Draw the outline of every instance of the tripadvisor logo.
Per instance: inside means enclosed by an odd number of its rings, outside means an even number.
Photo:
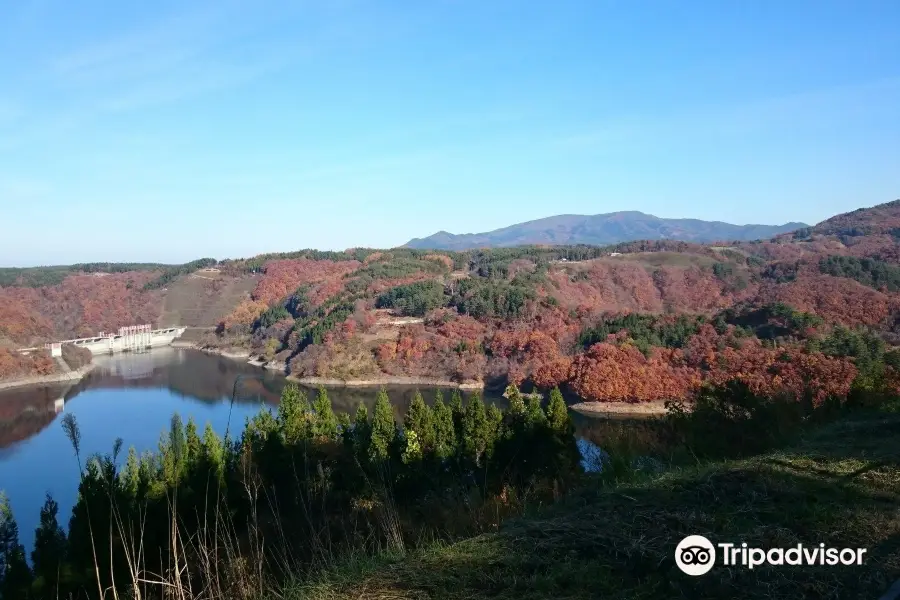
[[[751,569],[761,565],[785,566],[818,565],[834,566],[839,565],[863,565],[863,556],[868,550],[861,548],[831,548],[822,543],[815,546],[805,546],[801,544],[788,548],[774,548],[766,549],[751,547],[746,544],[720,543],[715,546],[705,536],[691,535],[683,539],[675,549],[675,561],[680,570],[691,576],[700,576],[710,571],[719,557],[723,566],[739,566]]]

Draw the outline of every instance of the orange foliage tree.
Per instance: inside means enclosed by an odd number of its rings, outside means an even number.
[[[654,348],[649,357],[645,357],[633,344],[617,344],[602,342],[593,345],[585,353],[575,357],[571,366],[569,386],[580,396],[588,401],[640,402],[689,399],[699,384],[697,373],[691,369],[677,365],[674,351]]]

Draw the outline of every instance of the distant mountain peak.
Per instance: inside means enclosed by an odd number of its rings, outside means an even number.
[[[453,234],[443,230],[424,238],[415,238],[406,243],[406,247],[425,249],[461,250],[489,247],[506,247],[524,245],[548,245],[581,244],[603,245],[640,240],[666,239],[701,243],[726,240],[741,241],[770,238],[776,235],[808,227],[805,223],[792,222],[782,225],[765,225],[759,224],[737,225],[722,222],[693,219],[667,219],[637,211],[618,211],[610,213],[591,215],[564,214],[525,222],[482,233]]]

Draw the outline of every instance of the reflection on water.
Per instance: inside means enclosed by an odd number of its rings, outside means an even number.
[[[21,541],[29,548],[45,494],[50,492],[59,503],[61,519],[64,523],[77,494],[78,472],[72,449],[62,430],[60,414],[68,411],[76,415],[82,434],[83,454],[110,453],[116,438],[122,438],[125,447],[134,446],[138,451],[155,450],[162,432],[168,429],[172,414],[178,412],[184,420],[193,416],[201,430],[208,421],[222,436],[227,429],[239,433],[245,421],[265,406],[275,408],[286,380],[283,376],[234,360],[186,349],[160,348],[150,352],[94,357],[97,367],[78,384],[13,390],[0,393],[0,488],[9,495],[20,526]],[[372,388],[328,388],[334,411],[353,414],[360,401],[372,408],[377,390]],[[416,390],[413,386],[387,388],[399,420],[405,412]],[[600,444],[606,434],[593,431],[597,420],[573,414],[578,436]],[[428,403],[433,401],[436,388],[419,388]],[[504,405],[506,401],[498,395],[486,394],[486,400]],[[228,410],[233,390],[236,394],[235,406]],[[452,390],[443,390],[446,400]]]
[[[78,471],[72,449],[61,428],[61,413],[70,412],[76,416],[82,433],[83,454],[110,453],[116,438],[122,437],[125,447],[134,446],[139,452],[156,449],[161,433],[168,428],[172,414],[178,412],[184,420],[193,416],[201,429],[208,421],[222,436],[226,430],[241,431],[244,421],[265,406],[275,408],[286,380],[283,376],[237,361],[185,349],[161,348],[147,352],[95,357],[96,368],[76,385],[36,387],[0,392],[0,486],[9,496],[20,527],[21,540],[29,549],[45,494],[50,493],[59,502],[61,519],[64,523],[77,495]],[[360,400],[372,407],[376,391],[371,388],[333,388],[328,391],[335,410],[353,413]],[[405,412],[415,390],[409,387],[388,387],[388,391],[399,417]],[[435,390],[422,388],[423,395],[431,402]],[[236,398],[235,406],[229,410],[233,390]]]

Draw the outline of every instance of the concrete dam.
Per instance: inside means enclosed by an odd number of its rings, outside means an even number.
[[[118,333],[107,333],[103,332],[94,337],[63,340],[44,346],[51,351],[52,357],[61,356],[61,348],[65,343],[88,349],[95,355],[125,352],[137,352],[169,345],[184,333],[186,327],[173,327],[162,329],[152,329],[152,325],[138,325],[119,328]],[[26,353],[41,348],[28,348],[19,350]]]

